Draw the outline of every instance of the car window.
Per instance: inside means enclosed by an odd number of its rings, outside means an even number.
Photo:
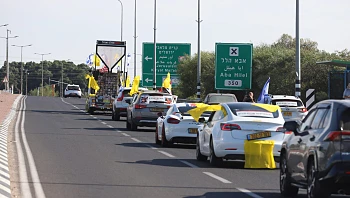
[[[281,107],[302,107],[304,106],[302,102],[299,100],[287,99],[289,100],[285,99],[276,100],[278,99],[274,100],[272,100],[272,104],[275,105],[277,105]]]
[[[280,115],[279,111],[277,110],[274,112],[272,112],[268,110],[258,106],[252,105],[233,104],[232,104],[228,104],[228,106],[231,111],[235,116],[244,117],[252,117],[271,118],[278,118]]]
[[[330,109],[327,109],[327,110],[324,117],[323,118],[322,123],[320,124],[322,124],[321,128],[325,128],[329,123],[331,117],[331,113]]]
[[[68,86],[67,89],[70,90],[80,90],[79,86]]]
[[[228,95],[212,95],[214,96],[210,96],[209,101],[211,103],[222,103],[233,102],[237,102],[237,99],[235,97]]]
[[[350,108],[348,108],[341,114],[340,125],[341,123],[341,128],[344,130],[349,131],[350,129]]]
[[[217,121],[223,119],[225,117],[223,112],[221,110],[217,110],[219,111],[216,111],[213,117],[212,121]]]
[[[312,110],[305,118],[300,126],[299,131],[302,132],[306,130],[311,129],[311,124],[316,112],[315,110]]]
[[[174,110],[174,106],[173,106],[171,107],[170,107],[166,114],[167,116],[172,114]]]
[[[312,122],[311,127],[313,129],[318,129],[320,125],[321,121],[325,114],[327,110],[328,109],[318,109]]]

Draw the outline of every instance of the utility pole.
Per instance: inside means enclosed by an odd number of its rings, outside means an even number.
[[[296,74],[295,91],[295,96],[301,97],[301,76],[300,59],[300,43],[299,26],[299,0],[296,0]]]
[[[200,0],[198,0],[198,21],[197,19],[198,27],[198,50],[197,55],[198,55],[197,72],[197,99],[200,99],[201,95],[201,57],[200,40],[200,23],[203,21],[200,18]]]
[[[25,70],[26,74],[26,95],[28,95],[28,70],[27,69]]]
[[[62,61],[61,68],[61,91],[60,91],[62,99],[64,96],[63,89],[64,91],[63,86],[64,86],[63,81],[63,63]]]
[[[153,90],[156,90],[156,61],[157,63],[156,58],[157,58],[156,51],[156,18],[157,20],[156,16],[157,10],[156,11],[157,7],[156,2],[158,0],[154,0],[154,55],[153,59],[154,63],[153,72]],[[135,61],[136,63],[136,60]]]
[[[23,50],[24,47],[29,47],[33,45],[32,44],[28,45],[11,45],[15,47],[20,47],[21,49],[21,77],[20,84],[21,82],[20,89],[20,94],[24,95],[23,94],[23,62],[22,58]]]
[[[136,35],[137,19],[136,15],[137,17],[137,0],[135,0],[134,13],[134,77],[136,77],[136,61],[137,63],[136,59],[137,61],[136,54],[136,45],[137,47],[136,43],[137,37]]]
[[[42,94],[41,95],[43,96],[44,89],[43,80],[43,59],[44,55],[48,55],[52,53],[41,54],[39,53],[35,53],[35,54],[43,56],[42,57],[42,84],[41,88],[42,88],[41,92]]]

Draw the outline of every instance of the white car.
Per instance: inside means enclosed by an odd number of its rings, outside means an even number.
[[[120,119],[120,117],[126,117],[127,113],[127,107],[130,105],[124,101],[128,100],[126,99],[132,99],[133,97],[129,95],[130,91],[131,91],[131,87],[125,87],[127,88],[122,88],[124,89],[120,91],[116,99],[114,100],[112,114],[112,120],[117,121],[121,120]],[[143,88],[141,87],[137,89],[140,91],[148,90],[147,88]]]
[[[300,98],[295,96],[279,95],[271,95],[270,98],[270,104],[275,105],[277,105],[281,107],[282,114],[286,122],[289,121],[294,120],[298,120],[300,121],[304,119],[304,118],[308,113],[308,112]]]
[[[223,159],[244,160],[245,158],[244,144],[245,140],[261,139],[262,140],[274,140],[275,144],[274,145],[273,154],[276,161],[279,161],[280,149],[283,142],[292,132],[285,132],[283,126],[285,122],[281,114],[280,108],[275,105],[250,103],[233,102],[220,104],[223,110],[213,112],[209,118],[208,122],[204,122],[205,124],[202,131],[199,131],[196,148],[196,158],[200,161],[206,161],[209,157],[211,165],[219,165]]]
[[[157,123],[155,135],[155,143],[161,145],[165,147],[173,143],[191,143],[195,145],[198,131],[202,129],[203,124],[196,121],[194,119],[188,112],[188,111],[197,107],[195,103],[175,103],[170,107],[165,116],[161,115],[157,120]],[[200,116],[207,119],[209,118],[210,113],[205,112]]]
[[[79,85],[69,84],[68,84],[65,90],[64,94],[64,98],[69,97],[77,97],[81,98],[82,93],[81,92],[80,86]]]

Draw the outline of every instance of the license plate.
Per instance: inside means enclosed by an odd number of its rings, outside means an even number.
[[[271,137],[271,132],[267,132],[269,131],[265,132],[261,132],[252,134],[248,134],[247,136],[247,140],[252,140],[264,138],[269,137]]]
[[[150,111],[155,112],[163,112],[163,109],[161,108],[151,108]]]
[[[198,130],[197,128],[189,128],[188,131],[189,134],[197,134]]]
[[[283,116],[292,116],[292,112],[283,112]]]

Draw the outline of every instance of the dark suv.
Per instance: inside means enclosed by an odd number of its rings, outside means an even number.
[[[297,195],[299,188],[303,188],[307,189],[308,198],[323,198],[328,197],[332,194],[350,194],[350,100],[325,100],[314,105],[302,122],[293,121],[285,122],[284,128],[288,131],[294,132],[282,145],[281,153],[280,172],[280,190],[282,195],[286,197]]]

